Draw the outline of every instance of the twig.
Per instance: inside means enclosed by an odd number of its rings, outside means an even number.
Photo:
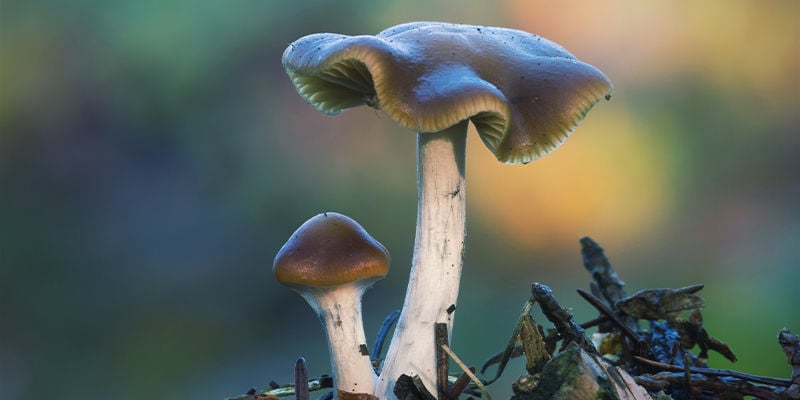
[[[584,330],[581,326],[574,322],[573,317],[570,312],[560,306],[552,294],[552,290],[545,285],[533,282],[532,287],[533,298],[539,303],[542,310],[547,319],[553,323],[560,335],[564,340],[563,346],[571,341],[576,343],[583,349],[591,354],[600,355],[598,351],[590,341],[585,336]]]
[[[462,372],[462,373],[450,387],[447,392],[446,400],[457,400],[461,393],[465,391],[471,379],[466,372]],[[474,367],[470,367],[469,370],[474,376],[475,369]]]
[[[732,362],[736,362],[737,358],[728,345],[718,339],[711,337],[703,326],[703,319],[702,314],[698,308],[691,312],[686,320],[679,318],[669,322],[676,331],[680,334],[683,347],[688,349],[697,345],[700,349],[698,356],[703,359],[708,359],[708,350],[714,350]]]
[[[646,354],[647,349],[647,345],[645,341],[627,325],[617,317],[616,313],[610,309],[595,296],[583,289],[577,289],[577,292],[588,302],[593,306],[602,314],[621,329],[622,333],[635,343],[637,343],[637,354]]]
[[[296,400],[309,400],[310,395],[309,393],[307,368],[305,359],[301,356],[297,361],[295,365],[294,378],[295,376],[295,392]]]
[[[584,237],[580,239],[582,257],[584,266],[591,274],[593,278],[597,283],[603,297],[613,309],[617,301],[626,296],[623,287],[626,284],[621,280],[611,266],[609,261],[604,252],[603,248],[589,237]]]
[[[444,400],[447,398],[448,374],[449,365],[448,358],[448,354],[442,350],[448,345],[448,328],[446,323],[435,323],[434,329],[436,348],[436,366],[437,370],[436,377],[436,389],[438,398]]]
[[[786,379],[767,377],[748,374],[730,370],[692,367],[689,367],[690,372],[694,374],[700,374],[709,376],[724,377],[732,377],[757,383],[775,386],[786,387],[790,386],[792,382]],[[679,366],[661,363],[637,356],[633,356],[635,360],[643,364],[667,371],[684,373],[686,368]]]
[[[488,400],[493,400],[488,390],[481,380],[471,372],[473,371],[463,363],[449,347],[444,345],[439,346],[445,351],[462,370],[473,382],[485,395]]]
[[[686,378],[683,372],[665,372],[652,375],[645,374],[634,377],[635,382],[653,393],[661,391],[670,391],[671,386],[682,388],[688,392],[700,388],[704,394],[699,397],[703,399],[742,399],[746,396],[753,396],[762,400],[787,400],[780,394],[781,390],[771,386],[759,386],[745,380],[730,377],[724,378],[699,374],[693,374],[691,378],[692,387],[685,387]]]
[[[692,385],[691,362],[691,356],[684,352],[683,362],[684,372],[684,379],[686,387],[690,389],[688,391],[690,400],[694,400],[695,396],[694,395],[694,389]]]

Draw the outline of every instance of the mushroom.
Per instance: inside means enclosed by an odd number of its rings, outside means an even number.
[[[483,142],[499,161],[510,164],[526,164],[559,147],[596,102],[611,95],[612,85],[602,72],[576,58],[560,46],[539,36],[511,29],[431,22],[417,22],[394,26],[374,36],[350,36],[327,33],[306,36],[292,43],[283,54],[282,64],[301,97],[324,114],[336,114],[353,107],[367,105],[382,110],[401,126],[417,132],[418,215],[411,274],[402,313],[384,363],[376,394],[389,399],[395,381],[402,374],[417,374],[428,388],[435,387],[434,323],[447,323],[450,334],[460,279],[465,232],[465,149],[468,121],[472,122]]]
[[[273,271],[277,280],[300,294],[317,313],[325,329],[329,346],[334,383],[338,399],[372,399],[376,377],[367,348],[361,313],[361,298],[365,290],[388,273],[390,257],[386,248],[368,234],[356,221],[340,213],[326,212],[315,216],[300,226],[278,252],[274,260]]]

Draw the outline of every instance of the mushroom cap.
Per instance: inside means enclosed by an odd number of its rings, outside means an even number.
[[[282,63],[300,95],[321,112],[335,114],[356,106],[367,105],[381,109],[403,127],[420,132],[438,132],[466,119],[472,121],[485,144],[500,161],[511,164],[528,163],[554,150],[569,136],[593,105],[603,98],[609,98],[613,88],[609,80],[596,68],[580,61],[560,46],[539,36],[512,29],[431,22],[415,22],[392,27],[374,36],[351,36],[328,33],[308,35],[292,43],[284,52]]]
[[[390,256],[385,247],[372,237],[354,220],[344,215],[333,212],[326,212],[313,217],[300,226],[278,252],[274,260],[273,271],[276,278],[280,283],[294,288],[303,287],[330,287],[363,280],[371,282],[382,278],[389,272]]]

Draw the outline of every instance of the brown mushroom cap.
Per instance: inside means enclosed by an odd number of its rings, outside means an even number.
[[[362,280],[378,280],[388,273],[390,257],[385,247],[369,235],[356,221],[340,213],[326,212],[315,216],[300,226],[278,252],[274,260],[273,271],[277,280],[283,284],[292,287],[331,287]]]
[[[484,143],[500,161],[513,164],[530,162],[557,148],[571,133],[595,103],[610,96],[613,89],[608,79],[598,69],[580,61],[560,46],[539,36],[512,29],[429,22],[419,22],[394,26],[374,36],[350,36],[326,33],[309,35],[292,43],[283,54],[283,65],[301,96],[318,110],[328,114],[335,114],[356,106],[367,105],[383,110],[400,125],[419,132],[438,132],[466,119],[472,120]]]

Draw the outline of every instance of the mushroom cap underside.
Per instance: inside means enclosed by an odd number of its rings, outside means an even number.
[[[277,280],[285,285],[293,287],[331,287],[362,280],[372,282],[383,277],[389,272],[390,256],[386,248],[366,232],[356,221],[342,214],[331,212],[326,212],[311,218],[297,229],[276,255],[273,266],[273,272]]]
[[[392,27],[374,36],[351,36],[326,33],[309,35],[294,42],[284,52],[283,65],[300,95],[315,108],[327,114],[337,114],[349,108],[366,105],[381,109],[403,127],[420,132],[438,132],[466,119],[472,120],[484,143],[500,161],[513,164],[530,162],[554,150],[570,135],[593,105],[612,94],[613,87],[604,74],[592,66],[580,61],[560,46],[539,36],[512,29],[429,22],[417,22]]]

